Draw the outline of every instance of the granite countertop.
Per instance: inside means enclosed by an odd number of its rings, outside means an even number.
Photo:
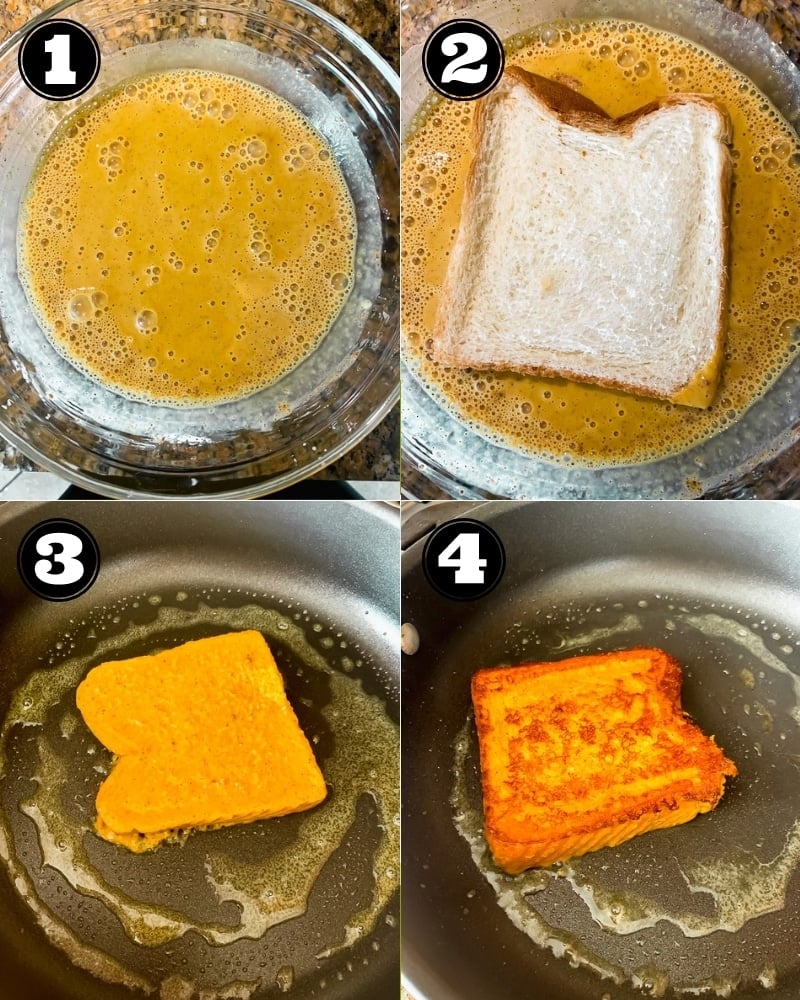
[[[400,408],[398,404],[384,420],[347,454],[311,478],[330,480],[375,480],[390,482],[399,481],[400,429]],[[397,72],[399,65],[399,11],[398,0],[315,0],[316,4],[340,19],[372,45]],[[5,0],[0,12],[0,42],[34,16],[49,7],[50,3],[39,4],[28,0]],[[37,467],[16,449],[0,437],[0,468],[33,470]],[[258,6],[258,0],[253,0],[253,6]]]

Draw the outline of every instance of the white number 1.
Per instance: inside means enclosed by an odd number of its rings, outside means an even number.
[[[443,568],[455,568],[454,580],[455,584],[482,584],[484,580],[484,569],[487,564],[487,560],[480,557],[480,535],[477,533],[461,532],[452,540],[440,554],[438,558],[438,565]],[[458,551],[458,558],[454,557]]]
[[[76,72],[70,69],[70,36],[66,34],[56,34],[50,39],[44,42],[44,50],[51,55],[51,68],[45,74],[45,85],[72,85],[76,83]]]

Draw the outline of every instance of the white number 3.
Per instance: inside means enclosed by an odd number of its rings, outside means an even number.
[[[487,77],[488,67],[486,63],[470,69],[470,64],[476,63],[486,55],[488,50],[487,43],[480,35],[469,32],[456,32],[446,37],[441,44],[441,50],[444,56],[458,56],[447,64],[442,74],[441,80],[442,84],[454,81],[470,84],[481,83]],[[459,55],[458,44],[466,46],[465,50]]]
[[[39,555],[47,557],[37,561],[34,567],[35,576],[44,584],[69,585],[77,582],[83,577],[85,570],[83,563],[77,558],[83,550],[83,543],[77,536],[64,532],[52,532],[41,537],[36,543],[36,550]],[[61,546],[61,552],[54,553],[55,545]],[[57,571],[54,567],[61,567]]]
[[[455,584],[482,584],[484,580],[484,569],[487,564],[487,560],[480,557],[480,537],[479,533],[463,532],[457,535],[445,548],[438,557],[438,566],[444,568],[455,568],[454,580]],[[454,556],[458,551],[458,557]]]
[[[66,34],[54,34],[52,38],[45,41],[44,46],[45,52],[51,55],[51,68],[45,74],[45,85],[74,85],[76,81],[76,72],[70,68],[70,36]]]

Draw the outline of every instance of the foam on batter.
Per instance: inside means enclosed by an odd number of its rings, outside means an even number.
[[[281,98],[256,85],[228,75],[204,70],[171,70],[130,79],[77,109],[61,123],[45,147],[29,184],[22,207],[18,249],[20,276],[37,319],[58,351],[90,378],[132,399],[179,407],[204,405],[243,397],[273,383],[298,365],[316,347],[332,325],[353,285],[356,227],[353,200],[329,146],[305,117]]]

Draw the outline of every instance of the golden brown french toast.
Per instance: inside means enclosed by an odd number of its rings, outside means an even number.
[[[640,648],[605,654],[569,658],[558,662],[482,669],[472,677],[472,695],[480,749],[486,839],[498,866],[512,874],[618,844],[646,831],[678,825],[714,808],[724,792],[725,777],[737,775],[736,765],[683,712],[680,702],[682,675],[677,660],[657,648]]]
[[[194,641],[153,655],[103,663],[91,670],[77,689],[76,702],[89,729],[117,756],[114,766],[98,791],[96,828],[100,836],[140,853],[168,840],[178,839],[191,829],[226,826],[308,809],[327,797],[325,781],[284,690],[282,676],[261,633],[246,630]]]

